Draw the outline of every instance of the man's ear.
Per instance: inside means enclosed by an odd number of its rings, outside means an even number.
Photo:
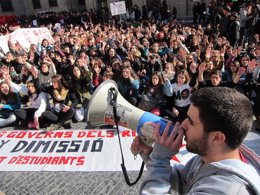
[[[225,142],[226,138],[224,134],[225,133],[223,133],[220,131],[214,131],[209,134],[210,139],[209,140],[211,143],[211,145],[219,145]]]

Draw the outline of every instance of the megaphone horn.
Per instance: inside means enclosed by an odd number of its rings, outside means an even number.
[[[113,109],[113,106],[115,106],[118,119],[118,125],[136,131],[138,135],[144,136],[146,140],[146,144],[151,146],[154,140],[153,135],[153,126],[148,124],[152,122],[161,124],[160,129],[160,133],[162,134],[167,123],[167,121],[160,117],[149,112],[146,112],[134,106],[127,101],[122,96],[118,91],[117,84],[112,80],[107,80],[102,82],[94,92],[88,104],[86,116],[86,121],[89,126],[95,127],[103,125],[115,125]],[[169,129],[173,130],[173,126]]]

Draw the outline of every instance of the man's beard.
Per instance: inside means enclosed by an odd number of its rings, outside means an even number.
[[[200,139],[189,141],[188,139],[186,143],[186,148],[189,152],[197,154],[201,156],[205,156],[207,154],[208,150],[208,136],[209,138],[208,134],[204,133],[203,137],[199,140]]]

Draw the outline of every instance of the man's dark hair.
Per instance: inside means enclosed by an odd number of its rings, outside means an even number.
[[[253,113],[251,104],[247,97],[234,89],[229,88],[225,87],[210,87],[204,88],[194,92],[191,97],[191,104],[199,109],[199,117],[204,127],[204,131],[208,133],[215,131],[220,131],[225,134],[227,144],[231,149],[235,149],[239,147],[247,134],[250,129],[251,131],[253,120]]]
[[[222,73],[219,69],[215,68],[211,70],[210,75],[210,76],[214,75],[218,75],[218,76],[222,77]]]

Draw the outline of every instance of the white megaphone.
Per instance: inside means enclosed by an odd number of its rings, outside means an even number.
[[[92,96],[88,104],[86,116],[86,121],[89,126],[94,127],[105,125],[115,125],[113,106],[116,108],[117,117],[118,125],[136,131],[138,135],[142,136],[142,139],[146,145],[151,146],[154,141],[153,132],[153,127],[149,125],[150,122],[157,123],[161,123],[160,129],[160,133],[162,134],[167,123],[167,121],[160,117],[149,112],[146,112],[134,106],[127,101],[122,96],[118,91],[117,84],[112,80],[106,80],[99,85]],[[114,98],[116,98],[116,105],[114,105]],[[173,126],[169,129],[172,130]]]

